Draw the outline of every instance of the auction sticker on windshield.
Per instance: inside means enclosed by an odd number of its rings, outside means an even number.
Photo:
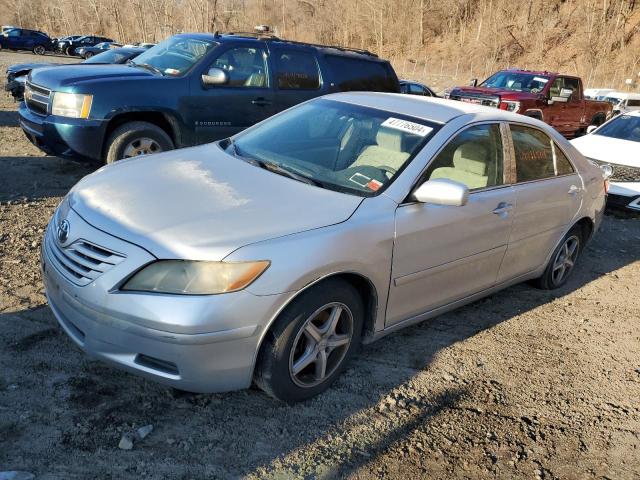
[[[381,126],[403,131],[423,137],[431,133],[433,129],[427,126],[401,119],[390,117],[382,123]]]

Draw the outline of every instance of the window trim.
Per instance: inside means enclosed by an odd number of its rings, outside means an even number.
[[[538,126],[522,122],[512,121],[504,122],[509,133],[509,140],[510,144],[513,168],[513,181],[512,186],[544,181],[557,178],[567,177],[573,175],[578,175],[578,170],[564,148],[560,146],[556,140],[548,133]],[[573,172],[568,174],[556,175],[539,179],[517,182],[517,165],[515,153],[515,148],[513,142],[513,138],[511,130],[511,125],[518,125],[536,130],[546,135],[553,144],[556,147],[563,153],[573,170]]]
[[[473,190],[469,190],[469,195],[473,195],[499,189],[511,187],[510,179],[512,159],[505,141],[505,132],[504,125],[506,122],[499,120],[484,120],[467,124],[454,132],[438,149],[428,161],[423,169],[417,176],[405,198],[405,200],[401,202],[399,206],[415,204],[419,202],[410,199],[413,192],[421,185],[427,181],[424,177],[427,171],[433,162],[448,145],[460,134],[466,130],[475,127],[483,125],[498,125],[501,137],[503,154],[503,184],[490,186],[483,188]],[[509,168],[506,167],[509,163]]]
[[[318,57],[314,51],[309,51],[305,49],[275,47],[270,53],[271,58],[273,65],[274,89],[278,91],[292,91],[313,92],[324,89],[324,82],[322,72],[318,58]],[[285,52],[299,53],[311,55],[313,58],[317,69],[318,77],[318,87],[314,88],[280,88],[278,81],[278,74],[280,69],[277,68],[278,64],[278,56],[282,53],[287,53]]]

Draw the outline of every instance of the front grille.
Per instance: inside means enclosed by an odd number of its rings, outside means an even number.
[[[45,115],[48,113],[48,108],[51,95],[51,91],[50,90],[27,81],[25,85],[25,92],[24,97],[27,108],[31,111],[38,114]]]
[[[45,251],[53,266],[70,281],[78,286],[85,286],[97,279],[101,275],[127,258],[123,255],[109,250],[82,239],[77,240],[69,245],[61,247],[55,237],[53,229],[50,225],[47,230],[45,241]]]
[[[478,95],[465,95],[457,93],[451,93],[449,99],[455,100],[464,102],[477,104],[497,108],[499,105],[500,101],[501,100],[497,97]]]
[[[600,166],[605,165],[612,165],[613,173],[609,180],[613,182],[640,182],[640,167],[626,166],[624,165],[612,164],[598,160],[590,159],[595,163]]]

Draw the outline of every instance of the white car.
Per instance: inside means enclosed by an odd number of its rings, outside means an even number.
[[[586,135],[570,141],[584,156],[598,164],[610,164],[613,168],[613,174],[610,180],[610,184],[608,200],[609,205],[622,207],[636,211],[640,211],[640,111],[632,111],[615,117]]]
[[[616,92],[609,92],[603,100],[610,102],[613,106],[613,110],[612,115],[617,115],[621,113],[633,111],[640,111],[640,94],[636,93]]]
[[[606,88],[589,88],[584,90],[584,96],[589,99],[596,100],[600,100],[598,101],[604,100],[608,93],[616,91],[614,89]]]

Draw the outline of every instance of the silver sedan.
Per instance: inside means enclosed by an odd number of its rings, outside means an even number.
[[[79,182],[60,205],[46,230],[41,261],[48,302],[63,329],[86,353],[127,370],[187,391],[216,392],[249,387],[254,382],[272,396],[288,402],[301,401],[322,392],[338,377],[360,345],[528,279],[548,290],[565,284],[586,242],[599,227],[606,196],[606,181],[600,168],[586,160],[557,132],[537,120],[499,110],[445,100],[376,93],[346,93],[314,99],[275,116],[231,138],[216,143],[118,162],[103,168]]]

